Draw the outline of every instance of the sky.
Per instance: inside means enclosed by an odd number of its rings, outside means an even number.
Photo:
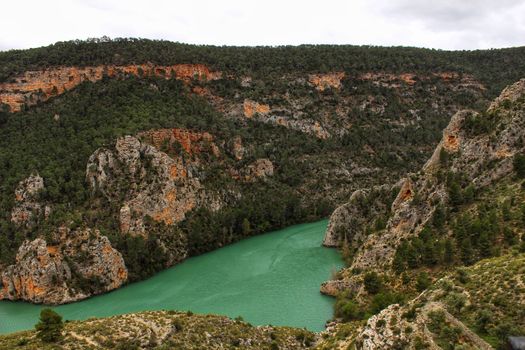
[[[450,50],[499,48],[525,45],[525,0],[280,0],[98,0],[1,0],[2,18],[0,22],[0,50],[44,46],[60,41],[107,36],[112,37],[135,37],[166,40],[197,44],[224,45],[287,45],[310,44],[339,44],[424,47]]]

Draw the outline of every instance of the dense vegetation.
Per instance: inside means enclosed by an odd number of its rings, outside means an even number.
[[[181,63],[202,63],[233,77],[210,82],[194,81],[187,85],[179,81],[150,78],[104,79],[96,83],[84,83],[61,96],[14,114],[0,113],[0,267],[12,263],[21,241],[44,235],[51,239],[51,232],[64,223],[70,226],[89,225],[100,230],[124,256],[132,280],[146,277],[166,266],[167,257],[159,253],[158,241],[185,234],[190,254],[199,254],[249,236],[295,223],[325,217],[357,187],[393,181],[406,172],[416,170],[428,157],[453,111],[462,108],[482,109],[495,90],[525,74],[523,48],[490,51],[452,52],[420,49],[341,46],[257,47],[224,47],[198,46],[160,41],[103,38],[95,40],[64,42],[41,48],[0,52],[0,82],[25,71],[60,66],[87,66],[103,64],[125,64],[150,62],[162,65]],[[191,212],[185,221],[173,229],[149,221],[149,238],[120,235],[117,226],[119,204],[92,197],[85,180],[86,160],[98,147],[114,145],[115,138],[145,130],[175,127],[210,132],[220,142],[229,143],[234,136],[240,136],[250,155],[235,165],[230,154],[225,160],[227,165],[242,167],[259,158],[269,158],[275,166],[275,176],[263,182],[236,185],[243,195],[239,201],[214,213],[201,209]],[[198,85],[235,106],[242,105],[244,99],[253,99],[279,107],[281,115],[290,116],[290,101],[306,101],[300,111],[306,118],[328,126],[333,137],[320,139],[299,131],[255,121],[230,118],[206,98],[191,93],[191,87]],[[16,228],[9,220],[14,201],[14,190],[18,182],[36,171],[44,178],[45,184],[40,200],[53,206],[52,215],[33,229]],[[354,78],[366,72],[419,73],[430,78],[393,88]],[[345,71],[341,89],[319,92],[307,84],[296,83],[309,73]],[[470,74],[490,89],[456,87],[428,74],[447,71]],[[233,181],[222,174],[221,165],[211,162],[205,187],[213,189],[229,188]],[[250,88],[242,88],[240,81],[246,74],[253,78]],[[370,97],[377,100],[374,106],[366,107]],[[340,105],[349,109],[340,112]]]
[[[99,147],[112,145],[117,137],[150,129],[179,127],[210,132],[219,139],[229,140],[236,134],[255,145],[254,156],[243,161],[248,162],[256,157],[270,157],[276,165],[288,169],[269,184],[248,184],[245,189],[246,195],[236,207],[214,214],[197,211],[181,227],[190,236],[190,251],[194,254],[202,253],[244,237],[306,220],[311,220],[328,215],[332,205],[322,202],[312,202],[300,208],[298,195],[291,191],[291,186],[302,182],[300,164],[289,161],[290,155],[317,153],[331,146],[303,134],[265,125],[254,128],[241,128],[236,121],[222,118],[202,98],[189,96],[181,82],[173,80],[141,80],[132,78],[124,81],[106,80],[96,84],[87,83],[49,104],[15,115],[9,115],[0,129],[0,209],[3,214],[0,220],[0,262],[10,263],[22,241],[53,230],[56,226],[69,221],[79,224],[95,225],[111,238],[124,254],[133,279],[150,275],[164,267],[164,257],[158,255],[155,234],[145,241],[142,237],[127,237],[117,234],[118,226],[113,215],[118,211],[118,203],[94,203],[85,180],[86,159]],[[10,223],[10,209],[13,204],[13,192],[18,182],[35,171],[45,178],[45,190],[39,195],[42,202],[53,203],[54,210],[51,217],[34,230],[21,230]],[[223,186],[224,176],[211,176],[207,186]],[[249,227],[243,228],[245,220]],[[153,83],[158,89],[151,89]],[[91,214],[97,208],[97,215]]]
[[[46,47],[24,50],[14,50],[0,53],[0,81],[5,81],[9,77],[27,70],[36,70],[52,66],[67,65],[83,66],[103,64],[123,64],[149,62],[158,64],[201,63],[209,65],[215,69],[233,73],[269,77],[296,71],[316,72],[341,71],[351,72],[382,71],[400,73],[407,72],[441,72],[450,70],[473,74],[490,88],[493,97],[505,86],[515,81],[517,76],[523,75],[525,69],[524,48],[520,47],[499,50],[449,51],[403,47],[392,47],[317,45],[266,47],[232,47],[200,46],[153,40],[120,38],[112,40],[108,38],[81,41],[60,42]]]

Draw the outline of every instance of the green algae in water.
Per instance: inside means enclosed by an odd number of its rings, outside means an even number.
[[[255,325],[275,325],[305,328],[317,332],[324,328],[325,321],[331,318],[333,299],[319,294],[319,285],[329,278],[331,271],[342,267],[343,263],[336,250],[320,247],[328,220],[298,225],[251,238],[206,254],[189,259],[146,280],[132,284],[112,292],[75,303],[54,307],[66,320],[79,320],[147,310],[169,309],[226,315],[232,317],[242,316],[244,320]],[[8,333],[33,327],[43,306],[20,302],[0,301],[0,333]]]

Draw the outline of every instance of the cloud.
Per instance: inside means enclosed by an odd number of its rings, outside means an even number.
[[[3,12],[11,15],[4,16],[0,24],[0,49],[36,47],[59,41],[107,35],[111,37],[138,37],[179,41],[198,44],[230,45],[337,44],[378,45],[397,45],[427,47],[447,49],[469,49],[525,45],[525,1],[503,0],[305,0],[194,0],[190,1],[152,0],[147,2],[136,0],[121,1],[113,0],[57,0],[44,2],[40,0],[9,1],[2,5]]]
[[[525,27],[522,22],[525,15],[525,2],[512,0],[438,0],[417,1],[411,0],[370,0],[368,9],[380,17],[389,18],[393,26],[405,24],[414,26],[415,24],[427,37],[429,42],[443,42],[439,47],[459,49],[467,49],[514,46],[525,45]],[[448,46],[443,41],[449,41]]]

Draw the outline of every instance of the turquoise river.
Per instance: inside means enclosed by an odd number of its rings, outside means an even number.
[[[315,223],[301,224],[248,239],[203,255],[191,258],[146,280],[132,284],[112,292],[75,303],[53,307],[67,320],[78,320],[148,310],[170,309],[226,315],[232,317],[241,316],[247,321],[255,325],[273,324],[305,328],[319,332],[332,314],[333,299],[319,294],[319,285],[329,278],[332,271],[343,266],[337,250],[320,247],[328,220],[324,220]],[[0,334],[33,328],[42,306],[21,302],[0,301]]]

